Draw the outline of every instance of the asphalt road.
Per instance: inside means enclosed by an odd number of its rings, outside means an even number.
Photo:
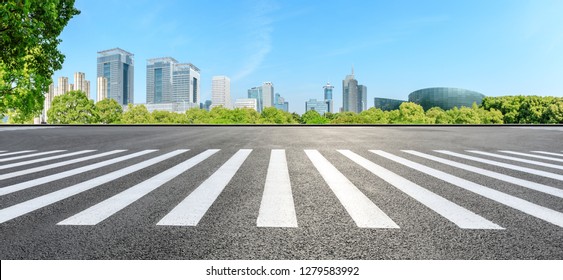
[[[563,259],[563,127],[240,127],[46,127],[0,127],[0,259],[559,259]]]

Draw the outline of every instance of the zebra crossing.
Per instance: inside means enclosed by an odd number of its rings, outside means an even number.
[[[357,227],[362,228],[401,230],[401,224],[393,220],[391,215],[381,208],[339,168],[342,163],[366,171],[374,176],[364,180],[378,178],[428,209],[462,229],[485,230],[503,230],[509,221],[497,219],[493,221],[472,207],[449,199],[441,193],[431,189],[427,181],[408,178],[400,175],[397,168],[403,168],[428,177],[457,191],[470,192],[482,199],[507,207],[546,223],[563,228],[563,213],[534,201],[498,190],[491,184],[472,181],[460,174],[472,174],[495,181],[503,182],[511,186],[558,199],[563,199],[562,154],[557,151],[489,151],[467,150],[456,151],[442,150],[418,151],[412,150],[388,151],[378,150],[356,151],[347,150],[321,151],[313,149],[305,149],[291,152],[300,153],[308,160],[306,172],[320,175],[322,182],[317,182],[327,188],[325,195],[333,195]],[[25,191],[50,183],[74,179],[87,172],[124,164],[127,166],[96,177],[49,192],[9,206],[0,205],[0,225],[47,207],[150,167],[156,166],[186,154],[190,149],[163,151],[152,149],[137,151],[120,150],[104,151],[91,150],[71,151],[62,150],[42,151],[33,150],[11,151],[5,148],[0,151],[0,198],[16,197]],[[221,152],[228,153],[229,159],[223,163],[208,177],[157,222],[155,226],[196,227],[232,180],[242,169],[253,153],[253,149],[241,149],[236,151],[216,149],[207,149],[147,179],[57,222],[57,226],[95,226],[122,211],[197,166],[215,157]],[[269,151],[268,169],[265,174],[256,173],[252,176],[265,176],[265,182],[255,225],[264,228],[300,228],[297,207],[299,203],[294,197],[295,185],[290,168],[294,158],[284,149],[273,149]],[[461,170],[454,175],[442,170]],[[66,169],[61,172],[52,171],[61,167]],[[327,158],[326,153],[335,153]]]

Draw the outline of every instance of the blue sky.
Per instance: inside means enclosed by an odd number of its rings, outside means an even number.
[[[135,54],[135,103],[146,103],[146,59],[170,56],[182,62],[190,62],[201,69],[201,100],[211,99],[211,78],[217,74],[231,77],[231,98],[245,98],[249,88],[271,81],[278,92],[289,101],[290,111],[303,113],[306,99],[324,97],[322,88],[328,81],[335,86],[333,97],[337,108],[342,105],[342,82],[353,66],[357,80],[368,88],[368,107],[373,106],[373,97],[407,99],[409,93],[418,89],[437,86],[458,87],[477,91],[489,96],[524,94],[563,96],[563,0],[496,0],[492,1],[470,0],[386,0],[220,0],[216,1],[168,0],[77,0],[75,4],[82,13],[70,21],[60,37],[63,41],[58,48],[67,56],[62,70],[56,72],[54,77],[67,76],[72,80],[73,72],[85,72],[92,85],[91,97],[95,99],[96,60],[98,51],[119,47]]]

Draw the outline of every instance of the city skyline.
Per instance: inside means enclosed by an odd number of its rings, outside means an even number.
[[[357,80],[370,89],[367,98],[369,108],[374,97],[405,99],[410,92],[427,87],[457,87],[481,92],[488,96],[523,94],[562,96],[563,84],[560,80],[563,47],[562,20],[557,13],[563,6],[560,1],[425,1],[402,1],[387,3],[327,1],[322,3],[306,3],[291,1],[222,1],[210,3],[168,1],[158,3],[149,1],[127,2],[91,2],[78,0],[75,6],[83,12],[71,20],[60,37],[63,41],[58,48],[67,56],[63,68],[53,76],[55,83],[60,76],[72,77],[73,72],[81,71],[93,80],[96,76],[95,52],[118,47],[133,53],[141,68],[148,58],[170,56],[182,61],[191,61],[201,69],[201,101],[211,100],[211,78],[219,74],[231,77],[231,98],[246,98],[248,89],[267,80],[276,83],[276,93],[283,95],[297,113],[305,113],[302,104],[322,94],[322,86],[328,82],[334,85],[334,110],[342,107],[340,82],[353,64]],[[146,74],[142,71],[136,71],[134,97],[135,103],[146,103]],[[344,19],[339,15],[352,11],[355,16]],[[110,20],[99,21],[102,16]]]

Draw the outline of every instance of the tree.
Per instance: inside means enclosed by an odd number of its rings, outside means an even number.
[[[88,98],[84,92],[80,91],[69,91],[68,93],[57,96],[53,99],[51,106],[47,113],[48,119],[49,122],[55,124],[89,124],[98,122],[98,116],[96,108],[93,101]]]
[[[202,109],[196,108],[192,108],[188,110],[187,110],[185,114],[186,116],[186,122],[189,124],[208,124],[210,121],[210,116],[208,111]]]
[[[115,100],[110,98],[106,98],[96,103],[95,107],[98,113],[99,119],[100,122],[106,124],[116,123],[121,121],[123,110],[122,106]]]
[[[361,123],[374,124],[387,124],[388,120],[386,114],[380,109],[378,108],[372,107],[367,110],[363,111],[359,114]]]
[[[403,102],[399,108],[399,118],[401,123],[412,124],[422,124],[426,122],[426,118],[424,110],[422,106],[412,102]]]
[[[301,116],[303,123],[308,124],[325,124],[329,123],[329,120],[319,114],[317,111],[313,110],[310,110]]]
[[[434,108],[430,108],[426,113],[427,123],[434,124],[446,124],[451,123],[451,121],[448,115],[444,110],[439,107],[432,107]]]
[[[127,110],[126,111],[123,115],[122,120],[123,123],[128,124],[144,124],[153,123],[154,121],[151,114],[144,105],[138,105],[128,104]]]
[[[271,124],[289,124],[294,123],[293,116],[290,114],[282,110],[278,109],[274,107],[265,107],[261,114],[262,122],[262,123]]]
[[[22,119],[27,119],[40,113],[43,107],[44,98],[43,94],[48,91],[54,71],[61,69],[65,56],[56,49],[61,40],[57,38],[72,17],[80,13],[74,6],[74,0],[48,0],[36,1],[8,0],[0,2],[0,117],[10,111],[18,115]]]

